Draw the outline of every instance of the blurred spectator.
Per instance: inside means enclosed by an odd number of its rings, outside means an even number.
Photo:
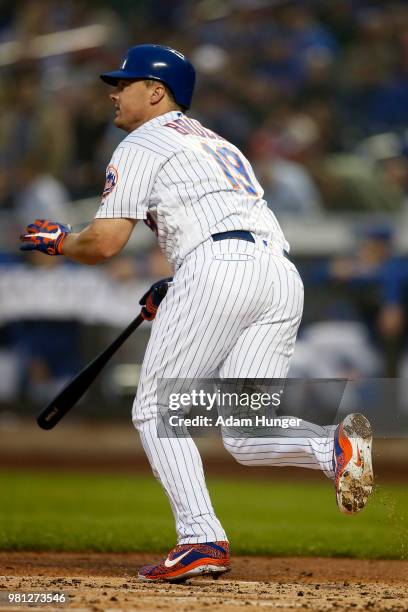
[[[73,198],[77,199],[94,196],[101,190],[103,179],[102,167],[107,161],[107,155],[102,161],[99,157],[101,153],[112,116],[112,105],[105,87],[96,82],[94,84],[82,89],[81,100],[78,100],[73,111],[72,122],[74,141],[72,156],[72,166],[66,180]]]
[[[208,127],[228,140],[229,140],[245,151],[254,126],[254,121],[248,115],[244,106],[235,100],[231,99],[227,92],[223,91],[217,84],[209,88],[203,89],[199,94],[198,106],[197,111],[194,115],[198,120],[202,120]]]
[[[39,218],[59,219],[64,222],[68,222],[69,218],[69,213],[67,209],[67,205],[70,199],[68,192],[62,183],[48,172],[42,169],[43,162],[37,158],[30,158],[23,161],[16,166],[17,185],[18,185],[15,195],[15,207],[17,220],[22,226],[26,225],[28,219],[32,220]]]
[[[11,358],[8,368],[10,379],[17,388],[19,394],[24,396],[31,402],[42,403],[50,400],[64,384],[81,368],[81,346],[80,326],[77,321],[64,318],[61,320],[44,318],[40,320],[20,320],[9,323],[2,328],[3,345],[8,349]],[[60,258],[43,257],[37,252],[27,254],[27,265],[38,268],[55,268],[64,264]],[[3,383],[0,387],[0,394],[5,398],[7,392]],[[15,272],[18,273],[18,265]]]
[[[168,277],[172,276],[172,271],[169,265],[157,244],[153,244],[134,257],[125,255],[121,255],[106,263],[105,267],[110,277],[115,280],[121,282],[125,282],[135,279],[152,279],[157,280],[164,277]]]
[[[320,160],[315,160],[309,167],[321,192],[327,210],[338,212],[343,211],[377,213],[385,212],[394,213],[402,209],[404,195],[399,186],[386,180],[385,173],[370,160],[354,154],[331,154]]]
[[[351,121],[361,135],[366,135],[383,131],[388,128],[401,129],[405,127],[408,121],[408,80],[406,70],[402,63],[403,58],[401,46],[402,42],[400,30],[393,18],[396,10],[400,11],[400,18],[407,23],[408,9],[406,3],[397,3],[386,6],[378,6],[368,3],[365,9],[358,12],[358,28],[355,39],[348,47],[342,67],[345,90],[345,96],[343,105],[346,121]]]
[[[379,375],[381,366],[379,357],[372,345],[366,328],[360,322],[334,319],[311,324],[304,331],[295,350],[293,361],[291,365],[291,375],[295,377],[316,378],[335,378],[356,379],[366,377],[374,377]]]
[[[13,186],[13,182],[9,173],[4,166],[0,166],[0,209],[5,209],[11,210],[14,202],[13,198],[14,192]]]
[[[315,216],[321,214],[323,208],[321,199],[313,181],[305,168],[300,164],[287,160],[277,158],[273,159],[266,159],[255,162],[254,167],[257,177],[264,190],[264,198],[278,218],[289,215],[302,216]]]
[[[20,375],[19,380],[20,394],[26,396],[30,402],[41,403],[49,401],[62,387],[71,378],[79,371],[81,365],[80,354],[80,326],[78,322],[69,320],[59,321],[40,320],[42,321],[20,321],[8,325],[8,333],[18,360]]]
[[[68,109],[47,97],[41,84],[41,76],[38,69],[22,65],[17,71],[14,77],[3,83],[2,110],[0,117],[0,155],[6,162],[8,167],[13,171],[15,164],[28,158],[40,160],[44,169],[59,178],[63,177],[71,157],[72,143],[72,130],[69,118]],[[19,183],[15,182],[16,188]]]
[[[376,346],[381,348],[384,352],[387,375],[396,376],[398,363],[406,339],[407,325],[405,310],[406,293],[408,286],[408,267],[405,261],[394,254],[391,228],[386,225],[373,225],[365,230],[357,251],[354,256],[337,258],[314,269],[313,274],[307,278],[309,282],[323,282],[331,281],[347,287],[349,294],[353,299],[361,320],[365,323]]]
[[[297,341],[289,372],[290,378],[310,379],[314,380],[319,379],[319,383],[313,397],[309,398],[308,413],[312,408],[318,419],[319,414],[327,410],[327,406],[331,407],[332,414],[353,412],[360,405],[366,405],[371,380],[383,374],[381,360],[377,350],[370,340],[368,331],[361,322],[340,318],[350,310],[339,302],[336,308],[338,317],[332,310],[330,320],[318,322],[307,326],[303,331],[301,338]],[[339,384],[341,380],[354,381],[342,388]],[[324,379],[330,379],[325,383]]]
[[[384,182],[391,193],[400,193],[400,197],[404,200],[405,207],[408,211],[408,143],[405,135],[401,138],[394,133],[389,132],[369,137],[361,142],[359,148],[359,153],[372,161],[384,178]]]

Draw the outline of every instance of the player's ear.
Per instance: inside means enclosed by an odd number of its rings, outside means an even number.
[[[158,103],[165,97],[166,93],[166,89],[164,85],[160,82],[156,81],[154,85],[150,87],[150,99],[152,104],[156,104]]]

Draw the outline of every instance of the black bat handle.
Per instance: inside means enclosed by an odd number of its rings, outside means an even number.
[[[140,313],[121,333],[115,340],[78,374],[69,382],[65,385],[58,395],[48,404],[37,418],[37,422],[40,427],[47,430],[52,429],[83,395],[102,369],[120,347],[139,325],[143,322],[144,319]]]
[[[53,428],[84,394],[106,364],[125,341],[144,320],[143,314],[139,314],[119,335],[114,341],[91,362],[87,365],[68,383],[64,387],[59,393],[43,410],[37,419],[37,423],[42,429],[49,430]],[[165,296],[169,285],[165,283],[156,290],[162,300]]]

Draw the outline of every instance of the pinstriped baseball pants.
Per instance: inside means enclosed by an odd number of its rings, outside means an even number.
[[[157,378],[284,378],[287,374],[303,309],[303,285],[295,266],[256,236],[256,243],[233,239],[215,242],[211,239],[203,243],[187,256],[177,271],[155,319],[144,360],[138,389],[133,408],[133,420],[155,475],[164,487],[174,513],[179,544],[226,540],[226,535],[214,512],[205,482],[202,463],[197,447],[191,438],[160,438],[157,434]],[[333,477],[331,462],[333,443],[329,429],[303,422],[297,438],[224,438],[225,448],[240,462],[247,465],[296,466],[323,470],[328,477]]]

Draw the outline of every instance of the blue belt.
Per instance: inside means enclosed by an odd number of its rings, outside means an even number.
[[[236,239],[243,240],[255,243],[255,239],[249,231],[243,230],[231,230],[233,231],[228,231],[215,234],[212,235],[212,239],[215,241],[218,241],[226,239]]]

